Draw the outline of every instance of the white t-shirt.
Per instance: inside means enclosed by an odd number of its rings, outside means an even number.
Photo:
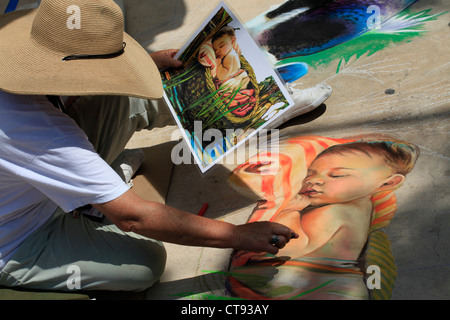
[[[95,151],[85,134],[72,119],[53,106],[45,96],[29,96],[13,95],[0,91],[0,271],[17,248],[29,235],[46,222],[59,205],[66,213],[84,205],[108,202],[120,196],[129,189],[119,176]]]

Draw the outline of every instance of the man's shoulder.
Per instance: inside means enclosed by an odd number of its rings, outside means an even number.
[[[13,159],[19,155],[25,156],[27,161],[35,157],[34,155],[46,155],[48,150],[52,154],[56,154],[59,150],[65,153],[71,150],[77,150],[80,148],[88,150],[93,150],[86,136],[73,120],[58,109],[44,96],[38,96],[16,95],[0,91],[0,140],[3,144],[3,153],[7,153],[9,158]]]
[[[52,107],[51,103],[46,96],[42,95],[27,95],[15,94],[7,92],[0,90],[0,108],[4,109],[8,108],[12,111],[19,111],[23,108],[29,106],[29,107],[34,106],[39,106]],[[34,109],[28,108],[32,111],[34,110],[38,111],[42,109],[39,108],[32,108]]]

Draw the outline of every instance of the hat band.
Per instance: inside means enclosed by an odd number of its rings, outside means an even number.
[[[122,49],[116,52],[108,54],[87,55],[86,54],[80,55],[70,55],[63,58],[61,59],[64,61],[76,60],[87,59],[107,59],[116,57],[122,55],[126,46],[126,42],[123,42],[123,44]]]

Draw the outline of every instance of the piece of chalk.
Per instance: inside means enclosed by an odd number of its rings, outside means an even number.
[[[198,213],[199,216],[203,216],[208,208],[209,206],[206,202],[202,207]]]

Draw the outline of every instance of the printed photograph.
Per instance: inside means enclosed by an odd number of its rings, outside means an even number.
[[[179,69],[167,69],[162,74],[166,101],[189,146],[195,160],[202,172],[206,171],[245,141],[255,135],[271,121],[293,105],[292,101],[281,79],[243,26],[224,3],[220,3],[199,29],[180,51],[177,58],[183,62],[183,67]]]

